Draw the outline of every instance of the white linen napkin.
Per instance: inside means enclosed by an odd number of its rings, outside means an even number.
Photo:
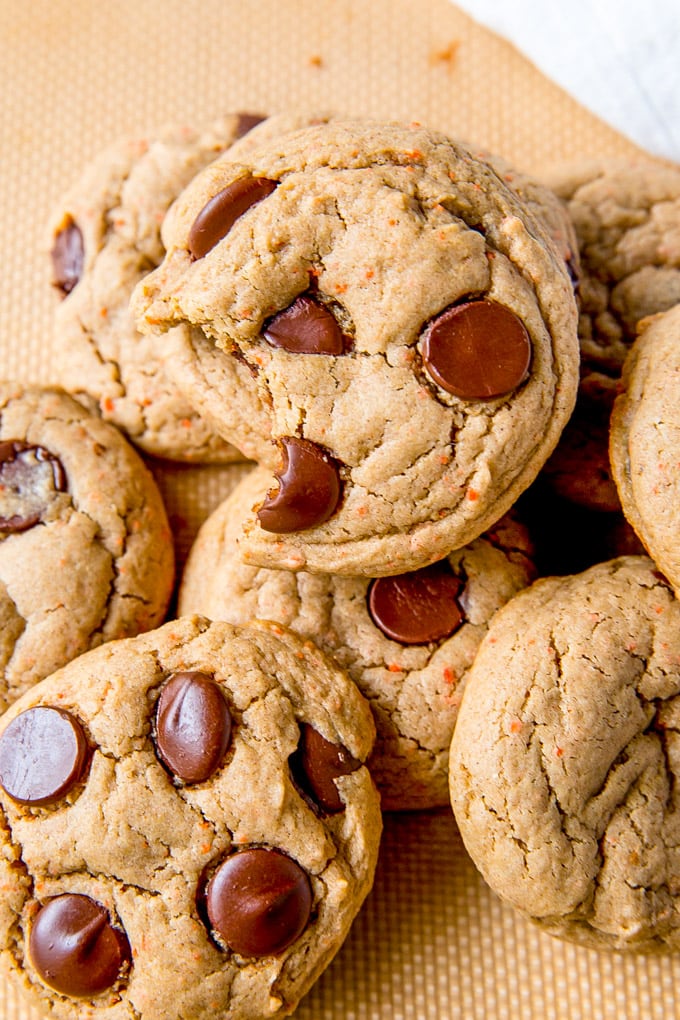
[[[680,0],[456,0],[458,6],[479,22],[508,39],[544,73],[602,119],[653,155],[680,162]]]

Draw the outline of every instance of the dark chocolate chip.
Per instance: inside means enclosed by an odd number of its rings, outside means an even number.
[[[494,301],[483,299],[452,306],[436,318],[428,327],[423,337],[422,354],[426,369],[434,380],[446,391],[465,399],[490,399],[511,392],[527,377],[531,356],[531,342],[524,324],[511,310]]]
[[[25,530],[37,524],[54,496],[55,491],[64,491],[66,487],[66,476],[61,462],[44,447],[32,445],[18,440],[0,441],[0,531],[16,532]]]
[[[241,138],[260,123],[267,119],[266,115],[246,112],[238,112],[237,117],[236,137]]]
[[[266,339],[272,346],[294,353],[342,355],[345,350],[343,335],[335,318],[323,304],[307,295],[301,295],[286,309],[276,315],[263,331]]]
[[[43,982],[64,995],[78,998],[95,996],[113,986],[123,975],[131,960],[130,947],[125,933],[112,925],[108,911],[100,904],[85,895],[67,893],[50,900],[41,907],[32,924],[29,936],[29,958]]]
[[[56,234],[51,252],[53,272],[53,285],[59,289],[64,296],[68,295],[75,287],[81,278],[84,264],[84,246],[82,232],[73,219],[69,217],[61,230]]]
[[[299,766],[304,776],[303,791],[307,795],[327,813],[336,813],[344,810],[345,805],[341,799],[335,781],[338,777],[347,775],[359,768],[361,763],[353,757],[344,745],[329,741],[311,726],[304,724],[301,729]]]
[[[0,784],[9,796],[22,804],[43,805],[53,803],[65,796],[84,775],[88,758],[88,747],[85,735],[79,721],[68,711],[47,706],[37,706],[23,712],[12,720],[0,738]]]
[[[263,529],[273,533],[288,533],[300,531],[321,524],[330,518],[337,508],[341,494],[341,483],[337,463],[323,448],[312,442],[294,437],[283,437],[280,441],[283,459],[282,469],[274,475],[279,483],[278,489],[270,490],[256,514]]]
[[[160,758],[172,773],[185,783],[202,782],[211,776],[221,765],[231,737],[231,718],[226,700],[219,684],[201,671],[175,673],[164,686],[159,697],[156,710],[155,743]]]
[[[188,247],[193,259],[199,259],[206,255],[229,231],[238,218],[244,214],[249,208],[269,196],[277,186],[278,182],[265,178],[243,177],[238,179],[211,198],[199,212],[189,232]]]
[[[454,573],[448,561],[444,560],[415,571],[399,575],[378,578],[371,583],[368,593],[368,608],[374,623],[386,636],[402,644],[423,644],[439,640],[452,634],[463,622],[465,616],[457,600],[463,583]]]
[[[242,850],[227,857],[220,865],[210,880],[206,890],[206,905],[209,921],[217,939],[236,953],[249,957],[278,955],[297,939],[308,923],[312,904],[311,884],[307,873],[292,859],[278,850],[257,847]]]

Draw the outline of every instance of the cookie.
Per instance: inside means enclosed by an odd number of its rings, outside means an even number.
[[[652,314],[666,310],[680,301],[680,169],[649,161],[614,160],[588,162],[557,167],[545,174],[546,184],[566,202],[577,237],[581,266],[579,290],[580,306],[579,329],[582,357],[585,367],[618,377],[640,320]]]
[[[650,559],[632,556],[608,561],[575,576],[541,579],[509,602],[493,619],[470,672],[451,745],[450,784],[453,809],[466,849],[492,889],[546,931],[587,946],[637,952],[668,952],[680,948],[680,906],[677,883],[678,828],[678,719],[680,711],[680,604]]]
[[[181,614],[194,612],[240,625],[258,617],[276,621],[318,644],[345,669],[372,705],[378,734],[369,765],[385,810],[412,810],[448,805],[448,750],[466,675],[487,625],[496,610],[534,578],[527,531],[509,516],[467,547],[422,570],[375,580],[259,568],[242,563],[238,550],[241,521],[267,473],[261,467],[240,483],[204,523],[190,551],[179,588],[178,605]]]
[[[247,455],[267,467],[277,480],[245,526],[244,557],[258,565],[346,575],[378,576],[418,569],[469,543],[499,519],[532,480],[554,446],[572,408],[577,382],[576,306],[563,258],[531,211],[489,165],[449,139],[420,127],[336,121],[287,134],[258,147],[240,164],[223,157],[194,179],[165,219],[163,234],[168,254],[159,268],[138,284],[132,299],[141,331],[173,331],[172,370],[193,381],[192,398],[198,410]]]
[[[48,229],[53,282],[62,298],[55,312],[55,334],[59,350],[60,384],[81,397],[106,420],[121,428],[138,448],[149,454],[180,461],[217,463],[243,459],[200,418],[166,373],[164,345],[138,332],[128,308],[130,294],[139,280],[162,261],[164,250],[159,231],[167,209],[193,176],[262,118],[245,113],[223,117],[202,129],[172,125],[149,138],[128,138],[115,143],[94,159],[59,202]]]
[[[590,162],[553,169],[546,180],[566,203],[575,229],[580,257],[579,298],[580,303],[579,326],[582,380],[574,412],[548,464],[548,476],[560,495],[595,510],[620,510],[608,456],[609,422],[615,387],[641,318],[666,310],[680,301],[680,171],[657,163],[619,160],[610,162]]]
[[[154,479],[138,455],[115,427],[90,414],[74,398],[58,390],[0,382],[0,672],[0,707],[2,711],[29,687],[87,649],[105,641],[130,636],[157,626],[163,620],[173,586],[174,550],[164,506]]]
[[[196,617],[174,621],[144,636],[107,644],[86,654],[43,681],[10,709],[0,724],[0,797],[3,807],[1,868],[4,893],[0,903],[1,959],[4,972],[31,1004],[61,1020],[103,1016],[108,1020],[203,1020],[210,1017],[259,1018],[287,1015],[336,952],[372,882],[381,830],[379,800],[364,762],[375,734],[370,709],[354,685],[313,646],[271,624],[237,628]]]
[[[613,473],[625,515],[650,555],[680,596],[680,549],[678,541],[680,530],[680,474],[677,469],[680,459],[680,305],[670,310],[645,320],[640,325],[640,333],[625,363],[621,383],[622,391],[615,401],[611,424],[610,451]]]

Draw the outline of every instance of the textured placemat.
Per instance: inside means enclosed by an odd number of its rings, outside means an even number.
[[[633,146],[573,102],[500,39],[484,31],[445,0],[119,0],[0,0],[0,375],[43,384],[54,381],[57,350],[50,331],[54,301],[43,243],[44,226],[51,206],[89,158],[120,134],[141,134],[169,121],[197,122],[234,109],[273,112],[292,106],[421,121],[499,153],[524,170],[566,160],[633,153]],[[584,950],[551,939],[523,921],[487,890],[463,851],[450,812],[388,817],[376,885],[340,954],[296,1012],[297,1020],[553,1020],[652,1020],[680,1016],[680,958],[634,959]],[[197,528],[231,485],[230,471],[154,465],[177,533],[181,559]],[[6,1020],[38,1020],[17,1002],[13,990],[0,985],[0,1016]]]

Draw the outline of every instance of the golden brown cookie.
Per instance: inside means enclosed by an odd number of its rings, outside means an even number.
[[[234,113],[199,129],[182,125],[168,127],[147,138],[125,138],[111,145],[87,166],[53,211],[48,231],[53,281],[62,299],[55,310],[55,330],[59,352],[60,382],[66,389],[86,399],[107,420],[121,428],[138,448],[153,455],[181,461],[224,462],[241,459],[241,455],[221,438],[196,413],[165,371],[163,344],[138,332],[128,309],[129,296],[139,280],[162,260],[164,253],[160,232],[165,212],[194,175],[263,118]]]
[[[576,234],[580,259],[579,287],[579,335],[582,361],[580,386],[575,409],[547,466],[547,476],[560,494],[578,504],[597,510],[619,510],[618,495],[611,474],[608,452],[610,414],[615,389],[626,356],[635,337],[639,320],[662,311],[680,302],[680,170],[648,160],[615,160],[607,162],[587,162],[555,168],[546,179],[567,206]]]
[[[0,664],[0,707],[1,711],[33,684],[89,648],[109,640],[135,635],[158,625],[163,620],[172,589],[174,569],[173,543],[163,501],[151,474],[122,434],[115,427],[88,413],[74,398],[59,390],[26,386],[0,382]]]
[[[278,478],[245,526],[244,556],[257,565],[375,577],[422,567],[467,544],[498,520],[535,476],[555,444],[573,406],[577,380],[576,308],[564,258],[532,211],[491,166],[446,137],[417,126],[334,121],[283,135],[250,151],[241,163],[223,157],[194,179],[166,219],[163,232],[168,254],[159,268],[140,283],[133,298],[140,330],[173,333],[172,365],[191,385],[191,401],[224,435]]]
[[[680,948],[680,898],[677,881],[680,840],[678,724],[680,720],[680,604],[652,561],[642,556],[614,559],[573,576],[540,580],[510,601],[493,619],[470,672],[451,746],[450,785],[453,810],[467,850],[492,889],[546,931],[589,946],[639,952],[669,952]]]
[[[378,737],[368,765],[381,793],[383,808],[390,810],[421,809],[448,804],[448,749],[467,672],[493,613],[534,578],[527,530],[508,516],[475,541],[432,566],[404,574],[376,580],[258,568],[241,562],[238,547],[242,519],[257,493],[267,469],[259,468],[241,483],[204,523],[189,554],[180,586],[178,605],[180,613],[197,613],[238,624],[257,618],[272,619],[314,641],[344,667],[373,707]]]
[[[676,592],[680,592],[680,304],[672,309],[640,323],[640,333],[625,363],[621,382],[622,391],[615,401],[611,427],[610,450],[613,471],[625,515],[658,567],[666,576]]]
[[[4,813],[0,836],[0,959],[4,973],[34,1007],[60,1020],[188,1020],[221,1016],[254,1020],[288,1015],[338,949],[372,882],[381,830],[380,800],[364,763],[375,735],[370,709],[351,681],[313,646],[271,624],[237,628],[196,617],[174,621],[141,637],[109,643],[84,655],[37,685],[8,711],[0,725],[0,799]]]

